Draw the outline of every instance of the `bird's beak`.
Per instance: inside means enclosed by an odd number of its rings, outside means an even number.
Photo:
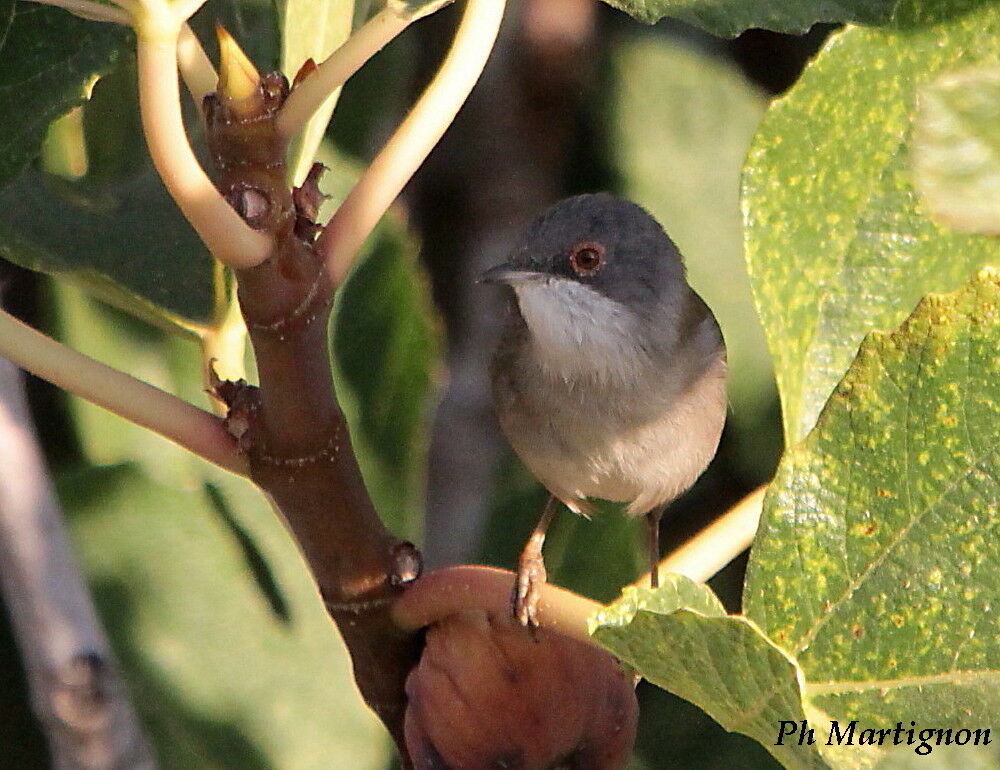
[[[481,274],[476,281],[480,283],[500,283],[507,284],[512,286],[538,280],[545,277],[545,274],[532,269],[526,266],[520,266],[509,263],[501,263]]]

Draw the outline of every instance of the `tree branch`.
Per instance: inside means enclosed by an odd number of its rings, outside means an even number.
[[[20,372],[10,363],[0,358],[0,580],[27,673],[33,707],[49,741],[54,766],[59,770],[102,770],[108,768],[154,768],[153,754],[135,713],[82,578],[77,570],[59,508],[32,430]]]

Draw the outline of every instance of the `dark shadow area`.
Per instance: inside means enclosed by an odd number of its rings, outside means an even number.
[[[215,511],[234,538],[243,556],[246,566],[266,601],[271,611],[282,624],[287,625],[291,622],[291,612],[290,607],[274,576],[270,566],[251,535],[243,525],[236,518],[223,494],[215,484],[207,483],[203,486]]]
[[[781,766],[759,743],[749,737],[726,731],[697,707],[655,686],[642,681],[637,690],[641,713],[636,744],[636,755],[644,760],[650,768],[696,768],[700,770],[779,770]]]
[[[31,709],[27,683],[18,647],[2,597],[0,597],[0,770],[18,770],[41,769],[49,766],[50,759],[46,740]]]

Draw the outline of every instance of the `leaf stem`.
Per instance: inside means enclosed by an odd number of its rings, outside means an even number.
[[[278,134],[289,140],[302,128],[312,115],[335,90],[341,86],[366,62],[406,28],[417,17],[402,11],[389,4],[354,33],[331,55],[293,89],[277,117],[276,128]]]
[[[0,311],[0,354],[24,369],[61,388],[168,439],[197,455],[233,473],[247,475],[246,459],[237,452],[236,445],[221,419],[176,397],[69,348],[24,324],[7,313]]]
[[[510,597],[514,582],[514,574],[506,570],[479,566],[455,566],[428,573],[413,583],[393,605],[391,613],[394,622],[405,630],[414,631],[432,624],[454,614],[470,610],[482,610],[490,614],[499,616],[511,614]],[[541,586],[538,608],[538,619],[541,627],[589,643],[594,644],[588,631],[588,618],[603,607],[598,603],[562,588],[546,583]]]
[[[469,0],[453,44],[438,73],[404,121],[376,157],[328,223],[317,242],[317,251],[322,254],[334,287],[342,283],[356,254],[379,220],[449,126],[482,72],[495,41],[504,12],[505,0]]]
[[[214,67],[197,37],[186,22],[181,28],[178,41],[177,52],[178,67],[187,88],[200,112],[204,96],[216,90],[218,76]]]
[[[234,268],[252,267],[266,259],[273,250],[272,239],[248,226],[215,188],[195,157],[185,132],[181,113],[177,72],[177,49],[181,23],[170,25],[157,16],[137,25],[137,43],[140,108],[144,132],[154,164],[170,194],[211,252],[220,262]]]
[[[659,572],[680,574],[699,582],[707,581],[751,545],[757,530],[762,510],[762,505],[767,485],[763,485],[745,497],[727,512],[662,560],[658,566]],[[647,572],[632,584],[638,587],[648,587],[650,576]]]

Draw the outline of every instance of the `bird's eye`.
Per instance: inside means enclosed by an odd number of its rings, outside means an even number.
[[[570,266],[577,275],[586,276],[593,274],[603,265],[604,257],[604,248],[597,244],[585,243],[576,246],[572,251],[569,258]]]

